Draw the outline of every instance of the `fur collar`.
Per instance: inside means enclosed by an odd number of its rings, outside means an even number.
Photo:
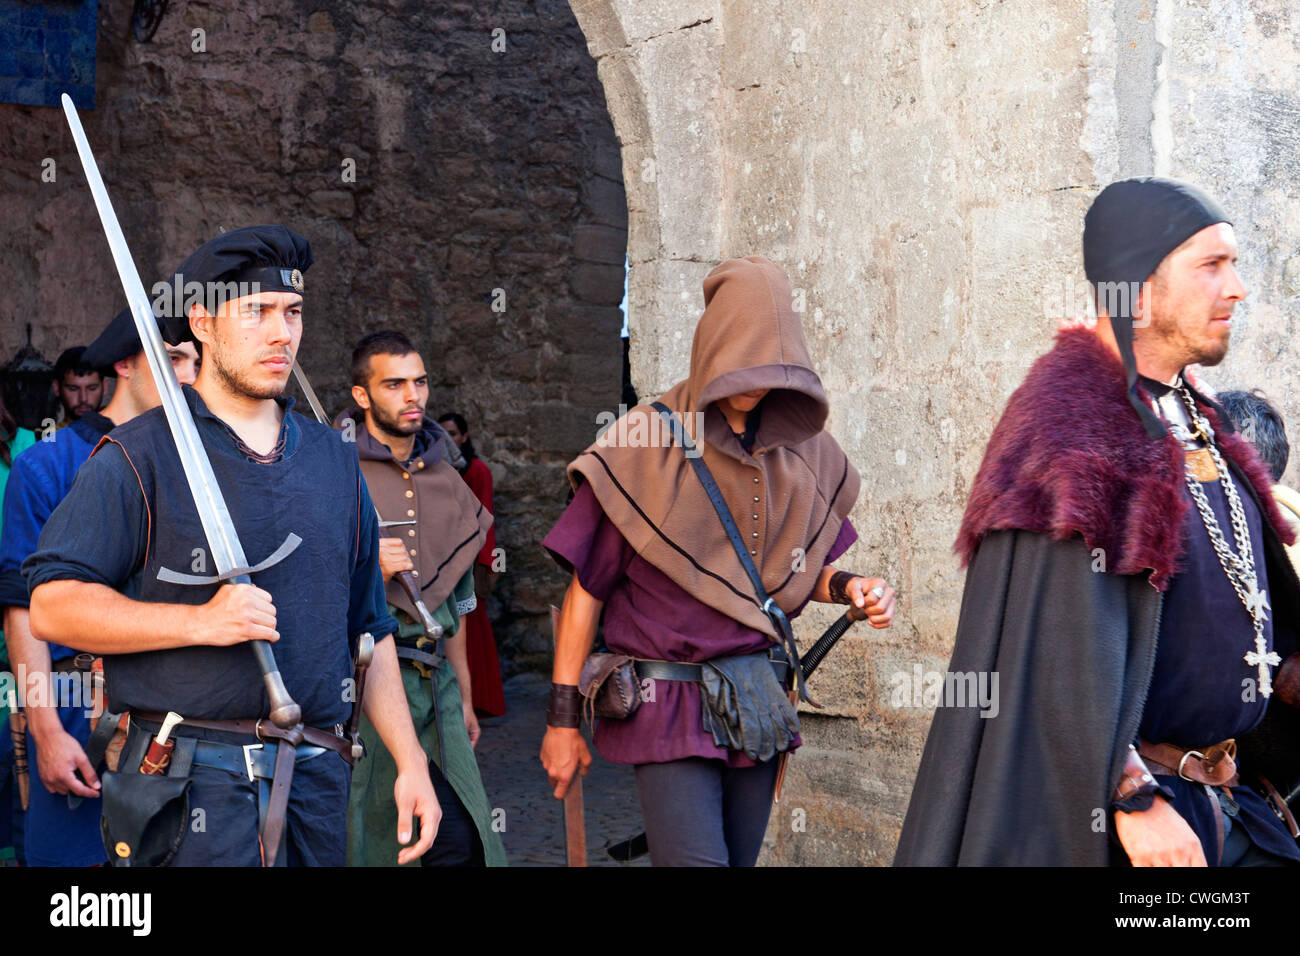
[[[1163,592],[1177,571],[1185,549],[1185,516],[1192,504],[1184,485],[1182,448],[1173,436],[1150,439],[1126,397],[1123,366],[1090,329],[1072,328],[1059,332],[1055,348],[1035,361],[1023,383],[1012,395],[988,445],[967,506],[955,548],[966,566],[984,536],[995,530],[1020,529],[1062,540],[1081,534],[1089,550],[1103,548],[1109,573],[1130,574],[1151,570],[1150,583]],[[1295,535],[1282,519],[1272,496],[1270,475],[1251,445],[1221,426],[1213,407],[1197,402],[1211,423],[1221,452],[1248,477],[1268,521],[1288,545]]]

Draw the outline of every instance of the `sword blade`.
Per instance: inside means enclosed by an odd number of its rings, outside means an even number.
[[[64,93],[62,100],[67,118],[148,363],[160,395],[165,415],[179,454],[216,567],[221,574],[248,564],[214,474],[175,376],[150,304],[78,116],[70,98]]]
[[[317,420],[322,424],[329,425],[330,423],[323,407],[299,363],[295,360],[292,368],[293,373],[309,404]]]
[[[189,410],[173,372],[157,323],[78,115],[69,95],[62,95],[62,104],[145,354],[216,568],[221,576],[248,564],[225,502]],[[301,721],[301,708],[289,697],[268,642],[259,640],[249,642],[265,684],[271,707],[271,720],[278,726],[289,729]],[[251,583],[247,573],[233,578],[236,583]]]

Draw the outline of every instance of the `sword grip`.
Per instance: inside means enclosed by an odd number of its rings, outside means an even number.
[[[804,679],[809,678],[822,660],[847,631],[854,622],[847,611],[829,627],[806,654],[802,655],[801,664]]]
[[[398,572],[397,579],[416,609],[426,636],[435,640],[442,636],[443,628],[435,621],[420,595],[418,584],[411,571]]]
[[[282,729],[290,729],[300,724],[302,717],[301,707],[292,699],[287,690],[275,659],[271,644],[263,640],[255,640],[249,642],[262,675],[270,706],[270,718],[273,724]],[[232,583],[243,584],[252,584],[251,577],[245,573],[234,578]]]

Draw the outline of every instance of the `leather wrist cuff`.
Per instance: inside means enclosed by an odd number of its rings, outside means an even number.
[[[1282,662],[1273,678],[1274,693],[1283,703],[1295,708],[1300,708],[1300,651],[1290,655]]]
[[[1160,788],[1134,746],[1130,744],[1120,780],[1111,801],[1119,804],[1141,794],[1155,794]]]
[[[851,602],[846,590],[848,583],[858,575],[845,571],[836,571],[832,576],[828,584],[829,595],[833,603],[850,605]]]
[[[565,685],[552,682],[546,718],[547,726],[566,728],[576,728],[580,727],[581,705],[581,697],[577,685]]]

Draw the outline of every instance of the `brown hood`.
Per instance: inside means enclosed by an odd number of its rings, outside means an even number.
[[[808,599],[828,552],[859,493],[859,476],[833,438],[823,430],[830,406],[810,359],[788,280],[779,267],[764,258],[731,259],[711,271],[704,281],[705,310],[695,331],[689,378],[670,389],[659,401],[680,414],[721,489],[770,595],[788,612]],[[753,628],[775,635],[692,467],[653,408],[643,404],[625,413],[568,467],[572,484],[589,481],[605,513],[639,554],[698,599]],[[761,404],[761,418],[752,455],[742,450],[716,403],[720,398],[758,389],[770,389]]]

